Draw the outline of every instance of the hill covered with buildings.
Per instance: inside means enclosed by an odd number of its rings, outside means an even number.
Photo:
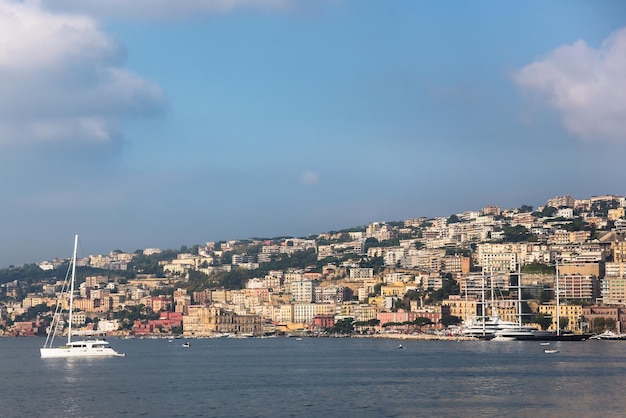
[[[73,317],[76,327],[113,334],[211,336],[224,334],[251,335],[302,332],[322,334],[337,332],[423,332],[442,328],[477,315],[485,283],[492,292],[489,308],[510,321],[522,314],[525,322],[533,322],[544,328],[556,328],[555,277],[559,277],[560,326],[575,332],[626,328],[626,197],[607,195],[578,200],[570,196],[555,197],[536,209],[530,206],[504,210],[496,206],[435,218],[415,218],[402,221],[382,222],[305,237],[258,238],[207,243],[177,250],[146,249],[130,253],[115,251],[107,255],[91,255],[77,261],[79,286],[73,305],[81,312]],[[58,259],[0,271],[0,332],[6,335],[37,335],[45,332],[66,274],[68,260]],[[524,301],[520,312],[519,299]]]

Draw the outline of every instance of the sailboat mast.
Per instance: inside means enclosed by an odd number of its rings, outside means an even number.
[[[483,336],[485,335],[486,331],[485,327],[486,325],[486,319],[485,298],[485,283],[484,266],[482,270],[481,291],[481,305]]]
[[[517,286],[518,300],[517,309],[518,307],[518,325],[521,329],[523,321],[522,320],[522,297],[521,268],[521,262],[518,262]]]
[[[557,256],[556,263],[555,288],[556,290],[556,335],[560,335],[560,307],[559,274],[559,267],[558,258]]]
[[[76,233],[75,237],[74,248],[72,260],[72,265],[71,280],[70,289],[69,312],[68,339],[68,345],[71,341],[72,324],[73,316],[73,300],[75,284],[75,276],[77,255],[78,237]]]

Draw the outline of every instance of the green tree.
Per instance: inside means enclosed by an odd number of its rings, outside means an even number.
[[[552,323],[552,317],[539,312],[540,313],[537,313],[533,316],[532,321],[540,326],[542,330],[547,330],[550,326]]]
[[[462,319],[456,316],[450,315],[445,315],[447,316],[442,316],[442,317],[439,322],[445,327],[447,327],[451,325],[456,325],[461,323]]]
[[[521,213],[528,213],[533,211],[533,206],[523,204],[518,210]]]
[[[410,322],[415,325],[416,325],[420,328],[426,325],[430,325],[434,323],[428,318],[424,317],[417,317],[414,321]]]
[[[527,241],[531,235],[527,228],[521,225],[517,225],[513,226],[503,225],[504,239],[505,242],[520,242]]]
[[[542,216],[546,217],[550,217],[554,216],[557,212],[558,211],[556,208],[549,206],[545,206],[542,210],[541,212]]]
[[[613,318],[606,318],[605,327],[608,330],[615,331],[616,329],[616,320]]]
[[[345,318],[336,322],[330,330],[331,333],[340,334],[351,334],[354,330],[354,322],[353,318]]]
[[[592,319],[591,328],[592,332],[597,333],[601,333],[606,330],[606,318],[602,317],[597,317],[599,318],[594,318]]]

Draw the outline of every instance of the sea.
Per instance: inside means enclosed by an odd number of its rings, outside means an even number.
[[[187,349],[181,339],[109,339],[111,346],[126,357],[94,359],[40,359],[39,349],[45,341],[40,338],[0,338],[0,416],[5,417],[565,417],[626,417],[626,341],[552,342],[548,348],[535,342],[456,341],[401,341],[402,350],[396,340],[365,338],[249,338],[192,339]],[[552,355],[544,353],[545,348],[560,350]]]

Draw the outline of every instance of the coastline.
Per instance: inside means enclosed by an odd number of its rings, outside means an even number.
[[[396,340],[421,340],[428,341],[426,340],[439,341],[478,341],[480,340],[474,337],[462,336],[442,335],[430,334],[372,334],[370,335],[352,335],[351,338],[378,338]]]

